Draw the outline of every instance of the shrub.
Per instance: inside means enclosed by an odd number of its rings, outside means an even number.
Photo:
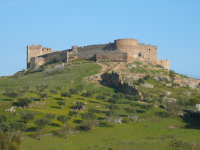
[[[135,97],[134,95],[134,100],[137,101],[141,99],[141,95],[136,95]]]
[[[94,90],[87,90],[86,92],[82,94],[82,96],[87,97],[92,97],[94,94]]]
[[[139,78],[138,81],[138,83],[144,83],[144,79],[143,78]]]
[[[165,68],[161,65],[156,65],[156,67],[163,69]]]
[[[130,95],[126,95],[126,99],[129,100],[134,100],[134,96]]]
[[[99,124],[100,127],[111,127],[111,123],[110,125],[107,121],[101,121]]]
[[[151,77],[148,73],[145,77],[144,75],[144,80],[147,80],[151,78]]]
[[[123,118],[122,121],[124,123],[128,123],[129,122],[128,118]]]
[[[101,100],[106,100],[106,97],[104,95],[100,94],[99,93],[97,97],[96,98],[96,99]]]

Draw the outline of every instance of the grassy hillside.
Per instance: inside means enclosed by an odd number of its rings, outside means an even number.
[[[118,117],[122,117],[122,124],[116,124],[114,125],[105,121],[107,117],[106,112],[110,110],[105,106],[111,104],[108,100],[120,95],[118,94],[119,90],[111,85],[104,86],[98,83],[100,82],[83,81],[84,78],[101,72],[101,67],[97,64],[91,61],[78,60],[65,64],[64,69],[59,73],[49,74],[44,71],[40,72],[35,71],[25,75],[13,76],[0,79],[0,113],[5,114],[8,118],[7,123],[11,126],[15,122],[25,122],[21,119],[21,115],[28,112],[32,112],[36,115],[33,120],[28,121],[27,128],[21,135],[23,137],[21,145],[23,150],[36,149],[46,149],[44,150],[51,149],[105,149],[185,149],[200,148],[200,143],[199,141],[200,137],[199,122],[192,121],[182,118],[179,116],[174,116],[168,111],[157,107],[158,103],[157,101],[154,103],[155,107],[147,111],[143,106],[145,102],[139,101],[134,101],[134,97],[129,98],[125,95],[121,93],[120,97],[115,105],[119,107],[116,111]],[[146,94],[151,99],[155,99],[167,90],[173,93],[169,98],[177,98],[181,95],[184,99],[188,98],[182,93],[185,91],[190,91],[194,97],[200,97],[197,90],[192,90],[187,87],[172,88],[174,87],[163,86],[163,82],[159,81],[155,81],[153,76],[144,82],[154,85],[155,88],[151,89],[142,87],[138,84],[137,86],[139,91]],[[72,129],[66,140],[61,132],[64,124],[54,118],[50,125],[46,125],[41,131],[34,123],[38,118],[43,118],[48,113],[56,114],[56,116],[63,115],[67,116],[68,122]],[[94,108],[103,112],[99,114],[95,113],[96,118],[98,125],[94,126],[91,133],[83,127],[82,122],[86,120],[81,116],[87,112],[89,108]],[[61,97],[62,92],[69,92],[69,89],[75,88],[82,83],[84,88],[76,94],[72,94],[72,97],[67,97],[67,101],[65,101],[65,97]],[[78,114],[71,119],[67,112],[76,106],[77,102],[85,103],[85,109],[81,110],[77,110]],[[25,109],[18,107],[18,99],[25,97],[34,97],[31,104],[27,107]],[[138,112],[134,115],[138,117],[135,121],[128,119],[128,115],[124,108],[133,108]],[[48,87],[40,93],[47,93],[48,97],[41,100],[37,87],[42,85],[48,85]],[[14,100],[6,95],[9,91],[14,91],[21,94]],[[49,92],[58,85],[62,86],[62,89],[57,91],[58,93],[54,95]],[[15,114],[4,110],[14,106],[16,110]],[[92,91],[94,94],[89,97],[82,95],[88,90]],[[54,64],[50,64],[45,67],[50,69],[60,63],[56,63]],[[62,106],[58,105],[58,101],[66,102],[64,103],[68,105]],[[24,86],[28,85],[29,88],[26,92],[22,92]],[[37,140],[36,138],[39,133],[41,141]],[[18,131],[13,131],[11,127],[9,132],[16,132]],[[125,71],[129,72],[133,70],[130,69]],[[164,75],[168,73],[163,70]],[[135,106],[129,106],[134,103]]]

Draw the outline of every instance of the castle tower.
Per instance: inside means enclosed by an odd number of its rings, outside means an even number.
[[[42,55],[42,45],[38,44],[40,45],[28,45],[27,48],[27,69],[31,68],[30,67],[30,60],[33,56],[34,57]]]
[[[72,52],[73,52],[77,53],[78,51],[78,45],[74,45],[73,47],[72,45]]]

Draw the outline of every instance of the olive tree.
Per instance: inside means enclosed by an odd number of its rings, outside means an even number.
[[[61,115],[57,117],[57,120],[62,122],[64,127],[65,127],[65,123],[68,122],[68,118],[64,115]]]

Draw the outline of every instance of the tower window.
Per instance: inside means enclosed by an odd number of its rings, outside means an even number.
[[[142,56],[140,52],[138,56],[141,57]]]
[[[150,52],[150,49],[149,50]]]

